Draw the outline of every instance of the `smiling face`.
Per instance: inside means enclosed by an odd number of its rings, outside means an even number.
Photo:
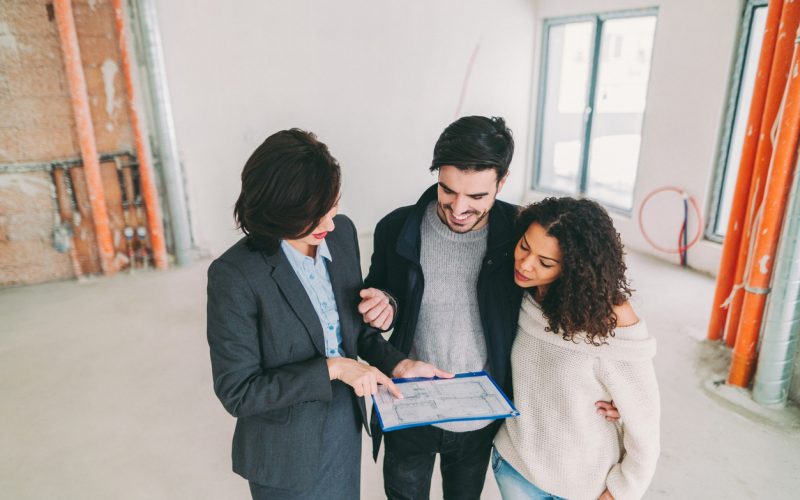
[[[317,248],[324,240],[328,233],[332,232],[336,228],[333,219],[338,211],[339,203],[337,202],[325,216],[321,219],[319,223],[310,234],[302,238],[293,240],[287,239],[287,242],[306,256],[315,257]]]
[[[505,182],[505,177],[498,182],[494,169],[476,170],[462,170],[454,166],[443,166],[439,168],[437,199],[437,214],[450,230],[457,233],[464,233],[482,228],[488,223],[488,214]]]
[[[539,290],[543,293],[551,283],[558,279],[562,271],[562,253],[558,240],[554,237],[548,235],[546,229],[535,221],[529,227],[517,244],[514,254],[515,266],[514,280],[517,285],[523,288],[539,287]]]

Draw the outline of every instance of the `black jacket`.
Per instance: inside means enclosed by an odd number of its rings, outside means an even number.
[[[247,479],[266,486],[301,491],[309,487],[318,476],[323,428],[332,394],[325,353],[323,330],[314,307],[297,275],[280,249],[272,255],[249,250],[242,239],[212,263],[208,271],[207,335],[210,348],[214,390],[226,410],[237,419],[233,440],[233,470]],[[356,232],[352,222],[342,214],[335,217],[336,229],[328,235],[327,242],[333,258],[329,271],[340,320],[343,348],[348,358],[360,356],[388,374],[404,357],[376,331],[363,323],[357,309],[362,284]],[[366,412],[362,397],[357,400],[364,424]]]
[[[369,272],[364,286],[385,290],[395,298],[398,307],[390,343],[408,356],[413,342],[424,288],[424,278],[420,262],[421,223],[428,204],[437,199],[437,185],[427,189],[415,205],[399,208],[389,214],[378,223],[374,235],[374,248]],[[478,302],[488,356],[489,373],[507,394],[511,394],[510,352],[515,334],[522,293],[513,281],[513,252],[516,242],[514,224],[517,206],[497,200],[488,215],[489,223],[487,249],[479,275],[477,287]],[[376,457],[380,444],[380,430],[373,418],[373,450]]]

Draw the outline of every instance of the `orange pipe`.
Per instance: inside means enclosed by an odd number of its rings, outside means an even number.
[[[795,48],[791,64],[791,77],[787,86],[778,136],[775,147],[775,153],[770,170],[762,217],[757,229],[758,238],[756,242],[744,295],[741,324],[734,349],[728,383],[736,386],[747,387],[754,371],[756,358],[756,347],[772,273],[774,259],[778,245],[787,202],[793,179],[798,145],[800,137],[800,29],[795,37]]]
[[[154,171],[145,147],[144,136],[141,126],[138,111],[135,105],[135,94],[124,20],[124,13],[121,0],[111,0],[115,15],[115,23],[123,72],[127,95],[127,104],[133,133],[135,140],[139,168],[141,189],[146,210],[150,242],[156,269],[167,269],[168,263],[161,212],[156,188]]]
[[[96,147],[94,129],[89,107],[86,83],[82,65],[72,9],[70,0],[53,0],[54,11],[57,24],[70,92],[71,102],[75,118],[86,179],[101,267],[104,274],[113,274],[116,270],[113,259],[115,254],[102,180],[98,155]]]
[[[744,220],[734,279],[736,283],[743,283],[746,279],[745,273],[748,267],[748,257],[752,244],[752,232],[759,206],[762,203],[773,152],[773,127],[777,120],[791,65],[794,46],[794,34],[800,22],[800,2],[785,2],[783,6],[765,105],[747,204],[748,211]],[[739,326],[744,295],[740,288],[735,293],[730,303],[725,331],[726,335],[726,344],[730,347],[734,346]]]
[[[69,254],[75,278],[81,278],[83,273],[77,253],[75,241],[76,240],[74,219],[70,195],[67,190],[65,178],[64,169],[56,167],[52,171],[59,210],[59,215],[62,224],[69,224],[73,234],[70,238],[70,243]]]
[[[783,0],[772,0],[769,4],[764,35],[762,43],[750,106],[747,125],[731,209],[723,246],[715,293],[707,336],[708,340],[719,340],[723,336],[728,309],[723,307],[735,283],[733,270],[736,266],[742,233],[742,222],[746,214],[748,195],[750,187],[767,92],[783,4]]]

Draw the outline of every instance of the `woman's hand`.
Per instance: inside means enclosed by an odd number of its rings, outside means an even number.
[[[399,399],[403,398],[402,394],[389,377],[385,375],[376,368],[349,358],[336,357],[327,359],[329,374],[331,380],[339,380],[352,387],[358,397],[362,397],[378,393],[378,385],[384,385],[393,396]]]
[[[612,494],[610,493],[608,489],[605,489],[603,493],[601,495],[598,500],[614,500],[614,498]]]

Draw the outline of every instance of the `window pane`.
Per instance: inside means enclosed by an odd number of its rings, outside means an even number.
[[[641,129],[645,107],[656,21],[655,16],[610,19],[603,23],[595,95],[588,168],[587,195],[608,205],[625,209],[632,208],[634,187],[638,164],[641,139]]]
[[[738,173],[746,127],[760,52],[764,34],[767,11],[767,6],[761,6],[754,10],[741,79],[731,137],[728,148],[726,166],[722,186],[722,190],[714,231],[717,235],[724,236],[728,225],[732,199]]]
[[[594,22],[577,22],[567,24],[551,26],[548,31],[545,92],[543,119],[540,124],[542,132],[541,153],[538,174],[538,187],[569,193],[577,193],[580,178],[581,154],[585,131],[584,114],[586,108],[592,55],[593,33]]]

